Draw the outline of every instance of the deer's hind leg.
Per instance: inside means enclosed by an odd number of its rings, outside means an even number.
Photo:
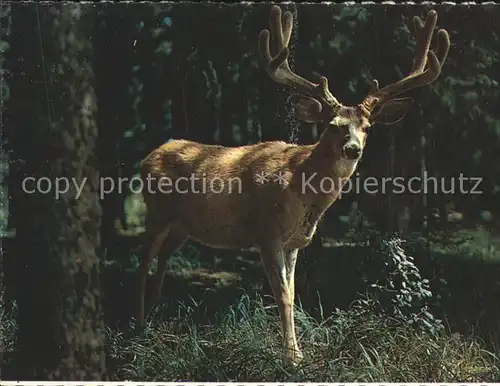
[[[146,231],[144,243],[140,264],[138,271],[138,304],[136,317],[138,325],[142,326],[144,324],[145,316],[145,305],[146,287],[149,270],[153,259],[158,253],[162,245],[162,244],[170,229],[170,224],[161,222],[149,215],[146,216]]]
[[[170,256],[181,248],[186,241],[188,237],[185,233],[174,226],[171,226],[168,231],[159,250],[157,272],[155,278],[153,297],[152,304],[155,304],[159,299],[161,295],[164,280],[167,266],[167,262]]]
[[[149,216],[146,221],[146,236],[145,243],[139,270],[139,301],[137,319],[139,326],[144,324],[146,309],[146,287],[149,270],[154,257],[157,256],[158,260],[157,272],[155,276],[154,290],[151,305],[155,304],[160,296],[166,270],[168,258],[184,244],[187,238],[186,234],[180,231],[171,224],[159,221]],[[149,312],[149,306],[147,311]]]

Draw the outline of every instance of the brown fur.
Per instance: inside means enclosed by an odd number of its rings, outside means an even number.
[[[346,181],[355,169],[349,165],[352,161],[346,161],[342,164],[337,150],[342,131],[333,132],[333,129],[324,133],[320,142],[316,145],[300,146],[279,142],[268,142],[255,145],[232,148],[212,145],[206,145],[184,140],[170,142],[153,151],[141,164],[141,175],[143,180],[159,181],[163,177],[173,181],[178,180],[180,193],[176,193],[174,187],[167,198],[152,184],[151,192],[144,191],[146,205],[155,209],[153,213],[148,213],[148,220],[163,228],[168,225],[206,245],[219,248],[245,248],[257,246],[273,234],[285,248],[293,245],[297,248],[303,248],[310,240],[310,229],[337,197],[338,190],[330,194],[314,194],[302,191],[302,181],[312,173],[319,173],[310,183],[319,191],[319,180],[323,177]],[[270,175],[282,173],[285,182],[281,184],[270,177],[267,182],[259,183],[258,174],[264,171]],[[193,185],[178,177],[198,177]],[[308,220],[311,224],[304,222],[313,207],[315,212]],[[309,235],[302,242],[299,235]],[[222,180],[224,185],[215,185]]]
[[[181,247],[188,238],[212,247],[234,249],[254,247],[258,249],[278,306],[282,324],[285,357],[294,360],[302,358],[295,335],[293,309],[294,303],[294,273],[298,250],[305,247],[310,243],[322,216],[338,197],[342,187],[354,172],[361,156],[347,158],[344,145],[355,143],[361,153],[366,143],[367,129],[375,119],[394,122],[404,116],[407,100],[391,98],[376,86],[374,97],[369,96],[356,107],[343,106],[328,90],[325,77],[316,85],[291,73],[287,63],[287,46],[292,24],[290,13],[285,13],[285,28],[281,27],[281,10],[275,5],[271,12],[271,23],[282,30],[283,39],[271,50],[269,46],[269,31],[264,30],[259,37],[259,48],[268,65],[268,73],[276,81],[299,89],[304,96],[297,105],[297,117],[308,122],[317,122],[324,132],[317,144],[300,146],[283,142],[269,142],[232,148],[183,140],[171,141],[152,151],[141,163],[141,177],[144,183],[143,193],[147,209],[146,220],[146,247],[139,271],[140,284],[139,293],[138,322],[143,324],[145,309],[144,301],[146,280],[152,259],[158,254],[158,272],[156,276],[155,293],[156,299],[161,291],[168,256]],[[435,14],[430,12],[423,30],[428,36],[421,40],[424,47],[432,32]],[[440,61],[432,64],[433,76],[439,71],[448,47],[441,47]],[[263,172],[267,173],[267,181],[261,181],[259,175]],[[330,184],[321,186],[321,181],[334,182],[334,190]],[[395,94],[397,87],[391,86],[385,89]],[[383,106],[375,106],[378,99],[386,101]],[[417,75],[412,78],[411,86],[415,88]],[[428,54],[421,49],[418,53],[420,58]],[[157,185],[162,178],[170,184]],[[184,191],[175,190],[175,181],[181,181],[177,188]],[[277,175],[283,176],[281,181],[274,180]],[[370,112],[376,108],[376,114]]]

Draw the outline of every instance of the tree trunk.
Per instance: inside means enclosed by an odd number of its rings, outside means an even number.
[[[103,380],[105,372],[104,331],[102,320],[98,249],[101,209],[98,197],[98,175],[95,156],[97,131],[96,122],[96,105],[93,84],[91,31],[94,25],[94,5],[70,4],[28,7],[18,6],[12,22],[18,30],[25,28],[26,17],[35,8],[33,29],[24,31],[34,42],[40,42],[41,55],[35,58],[44,72],[31,79],[29,69],[34,64],[27,61],[19,65],[27,65],[25,77],[33,81],[16,91],[17,113],[30,110],[31,122],[21,115],[17,133],[23,139],[16,141],[18,157],[21,161],[20,176],[35,178],[26,184],[26,189],[13,198],[16,211],[18,281],[25,283],[18,292],[19,315],[18,354],[17,359],[18,379],[84,381]],[[68,181],[68,190],[57,195],[56,180],[63,188]],[[46,193],[31,190],[37,185],[33,182],[41,181],[38,187],[45,191],[52,184]],[[82,187],[79,196],[74,184]]]
[[[178,3],[172,9],[172,62],[173,66],[172,91],[172,121],[173,125],[172,136],[176,138],[181,138],[206,142],[204,138],[207,130],[215,130],[202,124],[203,118],[200,118],[199,110],[204,107],[200,105],[201,93],[206,92],[199,81],[201,70],[198,66],[200,62],[198,45],[199,29],[197,23],[202,17],[192,10],[194,6],[200,12],[204,12],[203,5],[185,4]]]
[[[3,48],[0,52],[0,116],[2,120],[1,124],[9,126],[9,120],[5,121],[5,115],[6,105],[9,101],[10,89],[9,69],[5,67],[6,59],[10,53],[8,47],[12,43],[11,36],[11,4],[0,5],[0,44]],[[9,218],[5,217],[5,212],[9,213],[8,202],[8,192],[5,187],[5,174],[8,175],[9,169],[8,163],[10,156],[9,151],[4,148],[5,143],[4,130],[0,134],[0,160],[2,169],[7,165],[7,173],[0,173],[0,180],[1,187],[0,194],[0,206],[4,208],[0,226],[5,234],[9,229]],[[5,269],[2,252],[0,255],[0,321],[5,320],[6,307],[6,303],[4,275]],[[2,341],[0,344],[0,366],[4,361],[5,348]],[[2,373],[0,368],[0,379],[2,379]]]
[[[115,7],[110,4],[103,4],[99,8],[98,18],[96,22],[98,26],[95,37],[99,43],[94,49],[96,85],[96,94],[100,96],[97,119],[98,126],[104,128],[99,133],[98,146],[99,168],[104,178],[108,178],[117,183],[118,179],[123,176],[124,172],[123,164],[131,162],[128,154],[124,154],[120,146],[124,133],[124,128],[128,127],[130,122],[123,108],[132,104],[131,98],[127,94],[127,83],[133,74],[131,70],[133,50],[131,29],[124,28],[133,21],[132,10],[125,5],[120,13],[116,12]],[[125,194],[120,194],[116,188],[101,197],[102,213],[101,239],[103,248],[109,248],[117,243],[116,238],[117,234],[116,223],[118,219],[121,226],[125,226],[124,205]],[[109,56],[109,51],[112,47],[114,54]],[[109,188],[109,183],[104,183],[105,189]]]
[[[419,131],[420,131],[420,167],[421,181],[424,181],[426,176],[427,171],[426,148],[426,133],[425,126],[426,125],[422,124]],[[428,219],[428,208],[427,195],[422,188],[421,193],[421,228],[424,233],[428,232],[427,231]]]

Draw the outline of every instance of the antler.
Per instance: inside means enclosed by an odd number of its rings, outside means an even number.
[[[402,79],[379,90],[377,82],[375,89],[363,100],[362,105],[370,114],[374,108],[381,105],[388,100],[393,98],[409,90],[423,86],[433,82],[439,76],[450,47],[450,41],[449,36],[446,30],[440,29],[437,33],[437,54],[433,50],[429,51],[433,32],[437,21],[437,15],[436,11],[430,10],[427,16],[424,24],[421,19],[416,15],[413,19],[415,33],[417,42],[415,55],[412,69],[409,75]],[[428,61],[428,69],[424,70]]]
[[[261,59],[265,63],[267,72],[273,80],[277,82],[295,89],[300,93],[311,96],[311,97],[304,96],[298,106],[307,120],[314,121],[320,120],[323,114],[329,115],[342,106],[336,98],[329,92],[327,78],[321,76],[319,84],[314,83],[298,75],[291,70],[288,63],[288,57],[290,53],[288,46],[292,32],[293,22],[293,15],[288,11],[284,13],[284,27],[281,18],[281,11],[280,7],[276,5],[272,7],[270,17],[270,28],[272,32],[272,52],[271,54],[269,41],[270,35],[270,31],[265,29],[260,32],[258,43]]]

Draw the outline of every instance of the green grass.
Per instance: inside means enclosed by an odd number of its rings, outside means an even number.
[[[472,227],[460,229],[436,230],[429,232],[428,236],[424,236],[421,232],[412,232],[404,235],[405,239],[412,243],[417,243],[429,250],[430,254],[447,255],[452,255],[462,259],[475,259],[479,261],[493,261],[500,262],[500,235],[478,224],[476,227]],[[344,234],[342,238],[328,239],[325,246],[340,246],[352,243],[357,244],[366,239],[366,234],[351,231]],[[369,229],[367,233],[378,233],[373,229]]]
[[[107,327],[107,365],[112,381],[151,381],[159,382],[172,381],[305,382],[491,382],[500,380],[500,362],[498,357],[484,349],[480,341],[445,332],[431,336],[386,317],[380,317],[364,312],[360,305],[354,304],[348,311],[337,311],[328,319],[316,320],[306,314],[299,306],[296,311],[299,342],[306,356],[296,369],[281,359],[280,325],[275,306],[266,306],[261,299],[252,300],[244,295],[240,301],[220,314],[217,323],[206,325],[194,322],[192,316],[196,311],[196,303],[181,308],[179,316],[165,321],[149,320],[145,328],[138,332],[133,326],[125,332]],[[0,333],[1,345],[9,352],[14,346],[16,328],[13,320],[2,314]]]
[[[432,252],[436,253],[459,256],[464,259],[471,259],[479,261],[491,261],[500,262],[500,237],[480,226],[474,229],[463,229],[452,232],[436,232],[432,237],[430,241],[430,247]]]
[[[276,309],[267,307],[261,300],[252,301],[244,295],[241,300],[221,315],[218,323],[211,325],[201,325],[194,323],[189,314],[163,322],[150,321],[143,331],[128,334],[108,329],[108,364],[112,365],[114,380],[157,381],[194,381],[327,382],[481,382],[499,380],[499,360],[495,355],[483,349],[478,341],[463,338],[456,334],[441,333],[434,337],[400,324],[392,319],[367,314],[355,304],[349,311],[338,311],[326,320],[317,321],[298,308],[296,314],[300,343],[306,357],[296,369],[281,360],[280,329]]]

